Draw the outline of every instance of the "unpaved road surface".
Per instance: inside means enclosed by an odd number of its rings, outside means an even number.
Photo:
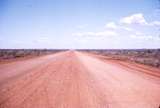
[[[134,66],[128,63],[129,64],[122,65],[115,62],[107,61],[102,60],[98,58],[88,54],[74,51],[65,51],[67,52],[56,53],[58,54],[49,55],[37,58],[14,62],[0,65],[0,108],[159,108],[160,102],[160,70],[156,69],[148,68],[141,66]]]

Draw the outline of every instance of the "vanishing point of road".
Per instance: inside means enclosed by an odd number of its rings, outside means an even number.
[[[160,104],[160,70],[158,69],[142,65],[138,65],[130,63],[122,63],[110,60],[104,60],[92,54],[75,51],[66,51],[50,55],[24,60],[11,62],[11,63],[0,64],[0,108],[159,108]]]

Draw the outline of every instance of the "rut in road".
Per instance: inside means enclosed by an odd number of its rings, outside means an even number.
[[[53,108],[73,108],[77,107],[84,108],[89,107],[87,108],[96,107],[107,107],[107,100],[100,97],[101,93],[96,91],[97,85],[96,87],[94,83],[91,83],[95,80],[90,78],[90,77],[86,71],[87,71],[84,67],[79,61],[75,54],[66,53],[62,60],[57,59],[56,61],[47,63],[42,66],[38,68],[34,68],[25,74],[11,80],[5,84],[1,86],[2,90],[1,88],[0,94],[2,97],[0,100],[0,108]]]
[[[3,77],[0,81],[0,108],[118,108],[154,108],[158,108],[160,101],[160,80],[159,75],[156,70],[156,76],[152,69],[143,71],[145,70],[142,68],[131,66],[132,67],[119,65],[115,63],[101,61],[101,60],[95,57],[79,52],[71,51],[64,52],[42,58],[39,58],[35,60],[30,60],[19,63],[16,62],[11,65],[5,65],[0,66],[0,68],[4,68],[0,72],[3,73]],[[13,73],[13,77],[9,74],[8,78],[8,71],[12,71],[13,67],[17,67],[17,72],[18,73]],[[24,68],[18,68],[19,67],[23,67],[23,65],[28,63],[28,66],[24,66]],[[149,72],[151,74],[145,74]]]
[[[21,103],[29,96],[35,92],[36,92],[37,89],[42,86],[43,88],[43,85],[42,85],[45,79],[47,79],[48,75],[49,77],[51,73],[53,73],[58,70],[59,66],[61,66],[63,62],[49,62],[49,63],[41,65],[39,65],[39,67],[34,68],[30,70],[27,70],[30,72],[27,72],[24,74],[20,76],[18,74],[17,79],[15,76],[12,80],[1,86],[0,94],[2,98],[0,100],[0,106],[3,107],[9,107],[11,106],[16,107]],[[52,70],[48,71],[50,70],[48,69],[52,67],[53,63],[56,67],[57,68],[52,68]]]

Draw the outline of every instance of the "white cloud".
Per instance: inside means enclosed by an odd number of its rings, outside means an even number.
[[[106,24],[105,27],[111,29],[116,29],[117,27],[117,26],[114,22],[110,22]]]
[[[142,13],[139,13],[135,14],[125,17],[121,19],[120,18],[120,23],[123,24],[136,24],[148,26],[160,26],[160,21],[157,21],[147,22]]]
[[[130,38],[134,39],[138,40],[136,39],[141,40],[151,40],[160,41],[160,37],[156,36],[146,35],[130,35]]]
[[[121,29],[131,32],[135,30],[134,29],[129,27],[124,26],[120,26]]]
[[[51,41],[49,37],[39,37],[35,39],[34,38],[33,42],[38,43],[51,43]]]
[[[110,38],[112,40],[111,43],[121,40],[130,40],[134,42],[135,41],[145,41],[150,42],[150,40],[155,42],[156,41],[160,41],[160,37],[154,35],[153,37],[152,34],[144,34],[148,32],[143,31],[143,29],[138,29],[134,28],[134,26],[129,26],[132,24],[137,24],[136,26],[143,25],[148,27],[147,30],[151,28],[153,27],[151,26],[158,26],[160,25],[160,21],[155,21],[147,22],[144,17],[142,13],[137,13],[139,14],[134,14],[127,17],[125,17],[121,19],[117,22],[110,22],[106,23],[106,24],[103,29],[105,29],[104,31],[100,31],[96,32],[95,31],[87,32],[76,32],[72,34],[77,42],[90,43],[92,39],[93,43],[99,41],[99,42],[103,42],[107,41],[110,42]],[[109,38],[106,38],[107,37]]]
[[[26,42],[19,40],[11,40],[13,43],[18,44],[26,44]]]
[[[148,24],[144,17],[142,13],[139,13],[135,14],[125,17],[121,19],[120,18],[120,23],[125,24],[134,24],[147,25]]]
[[[145,35],[141,32],[137,31],[135,31],[135,35],[139,35],[137,36],[141,35]]]
[[[160,21],[154,21],[149,24],[149,25],[154,26],[160,26]]]
[[[117,29],[121,30],[130,31],[128,32],[135,31],[133,29],[124,25],[120,25],[115,23],[116,22],[110,22],[106,24],[105,27],[105,28],[110,29],[119,30]]]
[[[98,36],[116,36],[118,34],[114,31],[108,30],[100,32],[80,32],[74,33],[71,35],[76,36],[93,36],[91,37]]]
[[[157,35],[151,36],[153,35],[147,35],[141,32],[137,31],[136,32],[130,35],[130,38],[141,40],[154,40],[159,41],[160,39],[160,37]]]
[[[104,32],[99,32],[95,33],[95,35],[100,36],[116,36],[118,34],[116,32],[112,31],[102,31]]]
[[[82,29],[87,27],[88,25],[89,24],[84,24],[82,25],[78,25],[77,28]]]

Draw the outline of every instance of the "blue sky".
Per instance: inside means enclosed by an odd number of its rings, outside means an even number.
[[[160,48],[160,2],[157,0],[94,0],[0,0],[0,48],[57,48],[59,49],[64,48],[75,49],[84,48],[101,49],[130,48],[128,49],[137,48]]]

